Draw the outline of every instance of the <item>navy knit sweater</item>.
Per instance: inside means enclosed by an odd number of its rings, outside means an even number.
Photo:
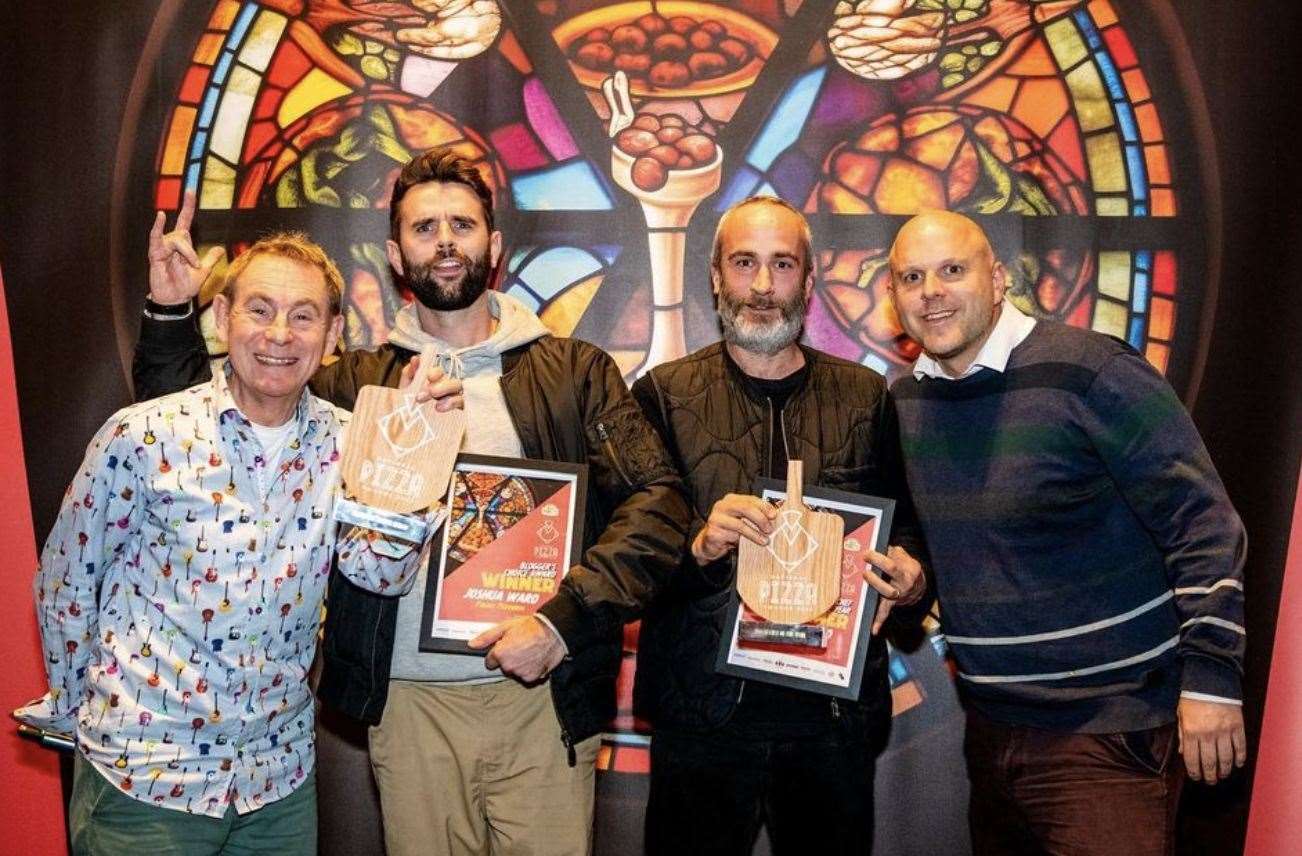
[[[984,369],[961,381],[905,377],[894,384],[909,483],[930,551],[945,632],[960,669],[960,687],[969,704],[996,721],[1062,731],[1111,732],[1154,727],[1172,721],[1180,691],[1239,700],[1244,645],[1242,567],[1247,538],[1193,423],[1169,386],[1133,349],[1110,337],[1042,320],[1012,353],[1005,373]]]

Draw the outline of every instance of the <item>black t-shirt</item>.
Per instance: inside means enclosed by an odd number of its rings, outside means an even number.
[[[776,379],[766,379],[747,376],[748,381],[756,391],[771,402],[770,449],[770,458],[767,475],[785,482],[788,458],[781,414],[791,396],[805,384],[809,373],[809,367],[807,362],[794,372],[782,378]]]

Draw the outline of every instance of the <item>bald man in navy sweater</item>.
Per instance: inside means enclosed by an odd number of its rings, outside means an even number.
[[[972,787],[970,822],[975,853],[1167,854],[1174,851],[1174,821],[1184,766],[1191,778],[1215,784],[1247,761],[1241,701],[1245,532],[1189,416],[1165,380],[1131,347],[1115,338],[1027,316],[1007,297],[1007,275],[978,224],[950,211],[916,216],[900,230],[891,252],[891,295],[903,327],[924,349],[911,373],[893,384],[908,479],[930,552],[946,635],[959,666],[959,687],[968,711],[966,752]]]

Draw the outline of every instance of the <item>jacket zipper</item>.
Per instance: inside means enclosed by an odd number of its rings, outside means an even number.
[[[616,452],[604,422],[598,421],[595,427],[614,468],[629,489],[634,489],[635,485],[629,477],[623,467],[619,457]]]
[[[576,751],[571,737],[568,731],[562,726],[561,735],[562,741],[567,753],[568,766],[573,767],[577,766],[577,760]]]
[[[363,716],[368,712],[375,694],[376,661],[378,652],[378,633],[383,620],[382,613],[376,617],[370,646],[371,654],[370,672],[371,680],[371,688],[367,695],[363,710]],[[386,705],[387,703],[387,686],[386,688]]]
[[[765,397],[768,414],[768,436],[766,442],[766,454],[763,469],[772,478],[771,467],[773,435],[774,431],[773,416],[773,406],[771,398]],[[729,720],[735,713],[737,708],[741,704],[746,686],[746,680],[739,680],[737,696],[732,710],[729,714]]]
[[[510,376],[503,371],[500,378],[497,378],[497,384],[506,403],[506,414],[510,419],[510,424],[516,432],[520,447],[525,449],[525,455],[531,457],[547,457],[547,451],[541,447],[535,449],[525,448],[525,436],[519,428],[519,418],[516,413],[516,408],[510,407],[510,396],[506,387],[506,379]],[[565,715],[561,713],[561,705],[557,704],[555,680],[551,682],[552,705],[556,710],[556,718],[561,724],[561,743],[565,745],[565,759],[572,767],[578,765],[578,756],[574,752],[574,741],[565,725]],[[607,448],[611,447],[603,424],[598,422],[598,432],[607,443]],[[563,456],[557,455],[555,460],[564,460]],[[621,469],[619,475],[628,481]],[[379,632],[379,623],[374,628]],[[615,467],[618,469],[618,460]]]
[[[542,458],[546,455],[541,448],[535,449],[525,448],[524,436],[520,429],[520,421],[512,407],[505,383],[507,375],[504,373],[498,377],[498,386],[502,392],[509,420],[517,438],[526,457],[533,458]]]

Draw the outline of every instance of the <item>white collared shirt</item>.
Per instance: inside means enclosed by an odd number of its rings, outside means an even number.
[[[1023,313],[1004,295],[1000,314],[989,336],[968,368],[959,377],[952,376],[944,370],[936,360],[924,353],[916,360],[912,371],[915,379],[920,380],[924,377],[958,380],[968,377],[983,369],[989,369],[1001,373],[1005,370],[1012,350],[1024,341],[1036,324],[1036,319]]]

